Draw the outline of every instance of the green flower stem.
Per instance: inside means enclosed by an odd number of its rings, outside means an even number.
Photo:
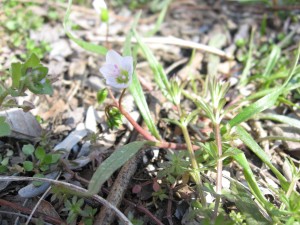
[[[194,170],[192,174],[197,186],[197,189],[200,197],[201,203],[204,205],[202,206],[206,206],[206,201],[203,190],[203,187],[200,175],[198,164],[194,153],[193,148],[191,141],[190,136],[188,132],[187,126],[184,124],[183,123],[181,127],[184,137],[185,141],[187,145],[187,149],[189,153],[192,166],[193,170]]]
[[[218,210],[221,198],[222,184],[222,171],[223,167],[222,154],[222,144],[220,130],[220,125],[219,123],[215,123],[214,125],[215,137],[216,142],[218,151],[217,171],[216,189],[217,197],[216,195],[215,207],[214,211],[213,220],[215,220],[218,214]]]

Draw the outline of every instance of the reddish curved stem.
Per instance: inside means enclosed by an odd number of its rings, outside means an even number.
[[[122,115],[126,116],[125,117],[132,125],[136,130],[138,132],[147,140],[154,142],[155,142],[155,146],[159,147],[160,148],[169,148],[177,150],[180,150],[187,149],[187,146],[184,144],[180,144],[171,142],[161,141],[157,140],[153,135],[139,125],[131,116],[122,106],[121,102],[126,90],[127,89],[124,89],[121,94],[121,95],[118,102],[113,96],[111,90],[109,90],[109,93],[112,98],[114,102],[114,106],[118,108]],[[194,151],[199,149],[201,147],[193,145],[192,147]]]

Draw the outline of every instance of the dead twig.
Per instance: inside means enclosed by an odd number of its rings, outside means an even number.
[[[5,199],[0,199],[0,205],[9,207],[19,211],[26,214],[31,214],[32,210],[26,207],[21,206],[12,202],[4,200]],[[67,224],[65,222],[61,220],[47,215],[39,212],[35,212],[34,214],[39,217],[41,217],[46,221],[50,223],[59,225],[63,224]]]
[[[199,43],[198,43],[191,41],[185,40],[171,36],[167,37],[154,37],[142,38],[143,42],[147,43],[148,44],[158,44],[175,45],[181,47],[195,49],[202,51],[220,56],[231,60],[235,58],[232,55],[228,54],[222,50],[219,49],[214,47]],[[126,37],[108,37],[108,42],[112,42],[121,43],[125,42]],[[92,41],[103,42],[107,40],[105,36],[101,37],[94,37],[93,36],[94,40],[89,40]],[[133,44],[138,42],[134,39],[132,39]],[[91,39],[90,37],[87,38]]]
[[[72,184],[56,180],[49,179],[45,178],[32,177],[12,176],[0,176],[0,181],[39,181],[48,182],[55,185],[62,186],[70,190],[72,190],[82,195],[87,196],[89,195],[88,191],[85,189]],[[112,209],[116,214],[119,218],[121,220],[126,224],[128,224],[132,225],[132,224],[122,212],[113,205],[98,195],[92,195],[91,198],[100,203]]]
[[[126,204],[131,206],[140,212],[145,214],[146,215],[151,219],[158,225],[163,225],[163,223],[158,220],[152,213],[143,206],[141,205],[136,204],[124,198],[121,200]],[[66,164],[63,164],[68,173],[70,173],[74,178],[75,179],[86,185],[90,184],[89,183],[89,181],[81,177],[76,173],[68,168]],[[111,192],[106,188],[102,188],[103,193],[109,194]]]

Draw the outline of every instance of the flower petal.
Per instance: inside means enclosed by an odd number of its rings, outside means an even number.
[[[107,9],[107,6],[104,0],[94,0],[92,4],[95,10],[98,14],[101,14],[101,10],[103,9]]]
[[[113,65],[115,64],[119,66],[119,68],[122,64],[123,57],[120,54],[113,50],[109,50],[106,55],[106,63],[109,64],[113,64]]]
[[[127,71],[130,77],[132,76],[133,70],[133,58],[130,56],[125,56],[122,61],[121,68]]]
[[[107,79],[110,77],[115,77],[119,76],[120,71],[118,71],[120,70],[113,65],[111,64],[104,64],[100,69],[99,71],[101,72],[103,76]]]

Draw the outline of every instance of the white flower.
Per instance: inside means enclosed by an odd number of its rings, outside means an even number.
[[[133,70],[133,59],[131,56],[127,56],[123,57],[113,50],[109,50],[106,55],[106,63],[100,68],[100,72],[101,72],[106,80],[106,84],[110,86],[118,89],[122,89],[126,88],[131,85]]]
[[[107,7],[107,6],[104,0],[94,0],[92,4],[96,12],[100,15],[101,15],[103,9],[105,9],[106,11]]]

